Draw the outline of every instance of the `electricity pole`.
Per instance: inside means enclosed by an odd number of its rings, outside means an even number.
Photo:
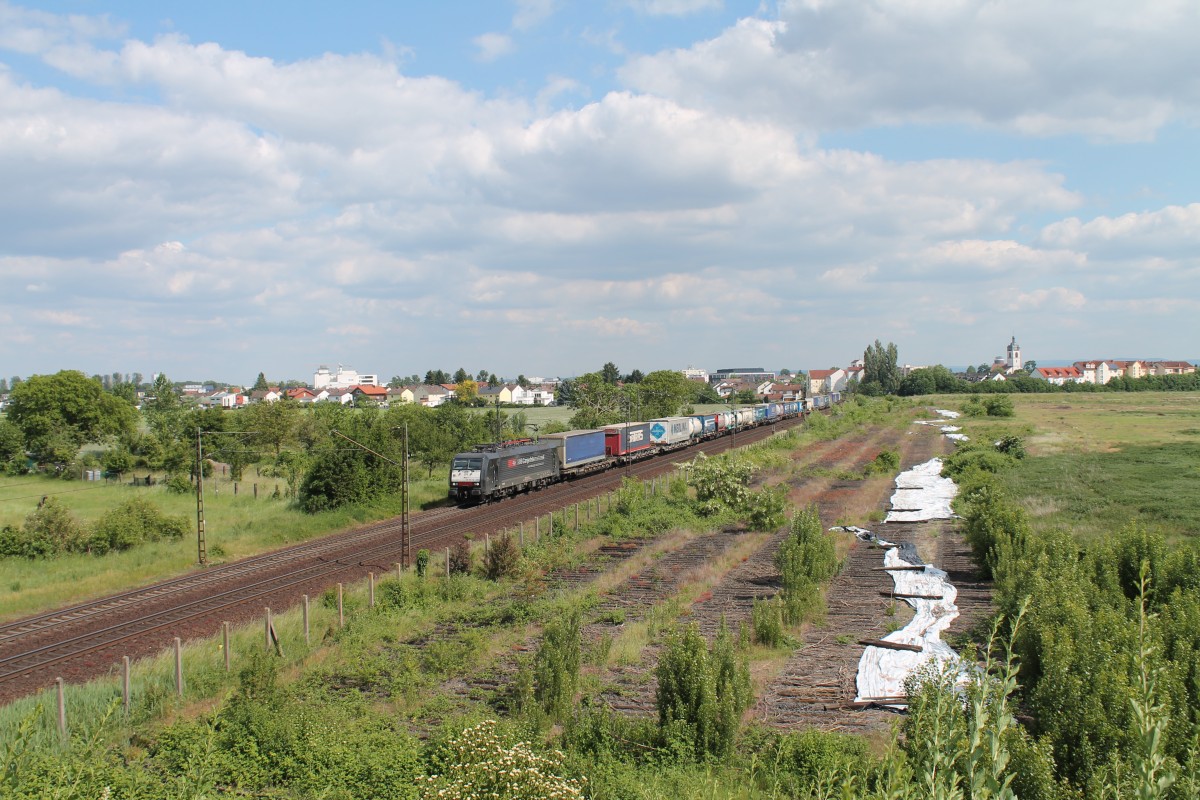
[[[205,531],[203,481],[203,463],[201,429],[198,425],[197,430],[197,533],[198,561],[201,566],[207,565]]]
[[[402,465],[403,480],[402,501],[401,554],[401,563],[403,569],[407,570],[409,563],[410,520],[409,471],[409,450],[408,423],[405,421],[404,428]]]

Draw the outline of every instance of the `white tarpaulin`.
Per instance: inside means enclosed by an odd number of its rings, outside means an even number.
[[[904,684],[908,677],[931,660],[944,663],[957,660],[957,655],[941,638],[941,634],[959,614],[955,601],[957,594],[955,587],[947,581],[946,572],[927,564],[923,571],[891,570],[896,594],[919,595],[925,598],[903,598],[914,610],[914,617],[906,626],[883,637],[886,641],[922,647],[920,652],[868,646],[861,657],[856,683],[858,702],[905,697]],[[902,566],[906,563],[900,559],[898,548],[886,550],[884,567]],[[889,705],[904,705],[892,701]]]
[[[941,476],[942,464],[941,459],[934,458],[898,475],[896,479],[896,489],[891,499],[892,510],[887,513],[885,522],[915,522],[955,517],[950,505],[958,489],[953,481]]]
[[[927,564],[921,569],[890,569],[896,594],[914,609],[914,617],[906,626],[883,637],[884,641],[919,647],[920,651],[874,646],[868,646],[861,657],[856,683],[859,702],[885,700],[905,697],[904,683],[912,674],[930,661],[945,662],[957,660],[957,655],[941,638],[941,634],[959,614],[956,604],[957,590],[947,579],[946,572]],[[898,475],[887,522],[924,521],[954,517],[950,504],[958,489],[952,480],[941,477],[942,461],[935,458]],[[884,557],[884,567],[917,566],[902,558],[900,546],[890,546]],[[869,539],[886,546],[891,544],[865,530],[855,529],[854,533],[861,539]],[[905,705],[901,702],[884,702],[888,705]]]

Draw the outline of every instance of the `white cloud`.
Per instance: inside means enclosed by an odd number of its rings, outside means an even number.
[[[505,34],[494,32],[489,32],[476,37],[472,40],[477,49],[477,57],[480,61],[487,62],[494,61],[515,51],[515,44],[511,37]]]
[[[555,13],[557,3],[553,0],[516,0],[517,9],[512,20],[512,27],[517,30],[527,30],[538,25]]]
[[[1077,310],[1084,308],[1087,304],[1087,298],[1077,290],[1064,287],[1054,287],[1045,289],[1038,289],[1028,292],[1019,292],[1013,289],[1006,293],[1007,301],[1005,305],[1006,310],[1012,311],[1028,309],[1044,309],[1048,311]]]
[[[1085,223],[1075,216],[1049,225],[1042,230],[1042,239],[1051,244],[1064,247],[1095,248],[1102,250],[1132,246],[1142,254],[1176,252],[1184,249],[1194,252],[1200,241],[1200,202],[1184,206],[1170,206],[1154,211],[1125,214],[1117,217],[1099,216]]]
[[[998,127],[1036,136],[1075,132],[1106,140],[1148,140],[1168,120],[1196,121],[1200,107],[1200,86],[1190,78],[1200,70],[1200,50],[1193,45],[1200,28],[1200,6],[1171,0],[1151,0],[1133,5],[1122,0],[1061,0],[1050,5],[1036,0],[953,0],[937,3],[795,0],[781,3],[777,21],[747,17],[713,39],[687,47],[632,59],[620,74],[629,86],[693,106],[786,121],[800,128],[815,131],[908,123],[963,123]]]
[[[627,4],[636,11],[651,16],[685,16],[704,11],[720,10],[723,5],[723,0],[626,0]]]

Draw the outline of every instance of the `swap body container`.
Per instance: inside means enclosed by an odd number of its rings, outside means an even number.
[[[698,435],[701,428],[701,422],[693,417],[667,417],[650,421],[650,435],[653,442],[657,445],[665,445],[670,446],[688,442]]]
[[[651,424],[647,422],[615,423],[604,428],[605,444],[605,451],[608,456],[623,456],[647,450],[653,446],[649,430]]]
[[[546,434],[541,437],[541,442],[556,442],[560,468],[567,470],[601,461],[606,458],[606,434],[604,430],[581,430],[550,434]]]
[[[701,426],[700,435],[707,436],[716,434],[720,430],[719,421],[719,415],[715,414],[705,414],[701,415],[694,415],[693,418],[699,421]]]

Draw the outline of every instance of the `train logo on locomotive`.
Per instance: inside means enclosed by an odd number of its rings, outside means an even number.
[[[508,468],[513,468],[519,465],[524,465],[545,462],[545,454],[539,454],[537,455],[521,458],[512,458],[508,459],[507,464]]]

